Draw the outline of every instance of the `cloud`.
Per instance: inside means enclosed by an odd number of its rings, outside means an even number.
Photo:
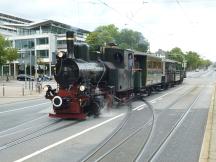
[[[51,0],[53,1],[35,0],[28,1],[20,0],[8,0],[6,1],[0,1],[0,8],[1,12],[28,19],[35,21],[46,19],[51,19],[74,26],[89,30],[94,30],[98,25],[114,24],[120,28],[130,28],[142,32],[145,37],[149,40],[151,46],[151,50],[155,51],[159,48],[166,50],[169,50],[174,47],[180,47],[184,51],[192,50],[199,53],[207,58],[210,58],[216,62],[216,55],[213,53],[216,51],[216,47],[214,42],[216,35],[215,28],[216,30],[216,24],[214,20],[216,16],[216,5],[215,1],[190,0],[190,1],[183,0],[179,1],[180,5],[175,1],[163,0],[89,0]]]

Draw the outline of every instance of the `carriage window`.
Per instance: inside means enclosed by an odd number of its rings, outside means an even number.
[[[157,62],[153,62],[153,68],[156,69],[157,67]]]
[[[150,61],[148,61],[148,68],[152,68],[152,62]]]
[[[120,53],[118,52],[114,54],[114,58],[117,63],[122,63],[123,61],[123,55]]]

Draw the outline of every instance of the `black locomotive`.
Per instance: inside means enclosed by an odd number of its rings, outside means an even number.
[[[107,46],[96,52],[88,52],[88,45],[78,44],[74,45],[74,37],[73,32],[67,32],[67,52],[59,52],[56,57],[57,57],[55,79],[58,84],[58,88],[57,90],[48,85],[45,87],[46,91],[46,98],[52,100],[54,113],[48,115],[52,117],[85,119],[87,115],[92,115],[98,116],[101,108],[106,101],[110,107],[114,99],[121,100],[128,98],[133,94],[146,94],[150,95],[153,90],[161,89],[165,89],[169,87],[182,82],[184,77],[184,69],[180,63],[172,60],[162,60],[161,58],[141,52],[121,49],[113,44]]]

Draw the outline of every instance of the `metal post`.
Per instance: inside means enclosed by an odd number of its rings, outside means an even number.
[[[37,71],[38,67],[37,62],[37,51],[35,47],[35,53],[34,51],[35,55],[35,63],[34,61],[35,69],[35,78],[37,79],[38,76]],[[34,41],[35,43],[33,44],[36,44],[36,37]]]
[[[51,78],[52,73],[51,68],[51,60],[49,63],[49,75]]]
[[[3,96],[5,96],[5,85],[3,83]]]
[[[30,51],[29,54],[30,54],[29,59],[29,63],[30,69],[29,67],[30,71],[30,77],[32,77],[32,69],[31,65],[32,67],[31,58],[32,51]],[[29,81],[29,91],[31,89],[30,82],[32,82],[32,80],[30,78],[31,81]]]
[[[4,72],[4,65],[2,65],[2,78],[3,80]]]
[[[24,86],[23,84],[22,90],[22,94],[24,97]]]
[[[33,90],[33,80],[32,82],[32,92]]]
[[[16,76],[16,63],[14,61],[14,80]]]
[[[27,82],[26,73],[26,61],[25,64],[25,70],[24,68],[25,74],[25,88],[27,88],[27,84],[26,80]]]

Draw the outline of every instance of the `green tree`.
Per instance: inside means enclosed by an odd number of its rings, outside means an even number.
[[[191,51],[187,52],[186,53],[187,67],[188,70],[193,70],[198,68],[201,64],[201,59],[199,55],[195,52]]]
[[[129,49],[128,48],[140,51],[146,52],[149,48],[149,44],[142,34],[142,33],[128,29],[122,29],[120,32],[116,26],[112,24],[110,25],[104,26],[100,26],[95,29],[95,31],[94,31],[88,35],[86,41],[93,49],[97,49],[99,45],[100,46],[104,46],[107,43],[115,43],[120,47],[125,49]]]
[[[114,42],[112,43],[116,43],[116,40],[115,40],[119,33],[118,30],[117,26],[116,28],[113,24],[105,26],[100,26],[96,28],[94,32],[90,33],[87,37],[86,41],[93,49],[97,49],[98,46],[102,46],[107,43]]]
[[[6,63],[7,61],[11,62],[17,59],[18,58],[18,54],[16,49],[11,47],[13,46],[12,45],[9,40],[7,40],[2,36],[0,34],[0,65],[2,65]]]
[[[202,68],[207,69],[212,63],[210,60],[201,58],[199,60],[196,68]]]
[[[179,47],[176,47],[174,48],[170,51],[168,53],[168,58],[171,59],[178,61],[183,63],[185,60],[185,55]]]
[[[134,31],[130,29],[122,29],[120,33],[118,38],[117,39],[117,45],[118,43],[120,47],[126,49],[126,48],[133,49],[138,51],[147,52],[149,48],[149,43],[140,32]]]

